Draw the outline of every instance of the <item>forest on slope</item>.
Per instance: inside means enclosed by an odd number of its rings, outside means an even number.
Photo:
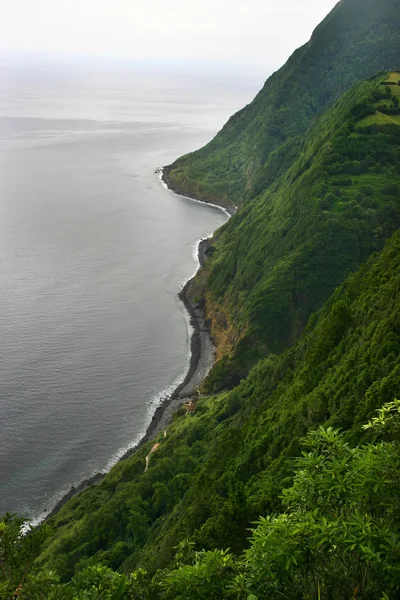
[[[165,437],[159,435],[160,449],[151,459],[149,469],[145,472],[145,458],[151,447],[151,441],[131,458],[118,463],[99,485],[92,487],[70,501],[50,522],[56,528],[40,561],[67,578],[78,568],[99,560],[116,568],[121,566],[159,569],[168,565],[180,540],[190,537],[199,549],[226,548],[239,552],[246,544],[246,530],[258,517],[281,509],[280,492],[291,481],[292,469],[289,459],[298,454],[300,437],[322,424],[346,431],[346,440],[357,444],[362,438],[361,427],[381,405],[400,396],[400,233],[396,232],[381,255],[373,256],[359,272],[350,276],[311,320],[297,345],[281,354],[267,357],[256,365],[245,380],[235,390],[200,399],[195,414],[177,414]]]
[[[235,386],[260,358],[269,353],[279,353],[296,342],[311,314],[317,310],[349,273],[357,269],[371,253],[382,248],[386,240],[400,225],[400,126],[395,120],[382,124],[378,108],[398,102],[400,86],[386,85],[389,77],[387,73],[356,85],[330,109],[315,121],[303,139],[299,156],[291,167],[259,197],[250,202],[231,219],[220,231],[213,246],[213,254],[196,279],[197,294],[204,297],[207,317],[211,320],[211,332],[216,343],[218,360],[207,380],[204,389],[209,392]]]
[[[231,152],[242,132],[243,165],[262,149],[262,173],[257,173],[258,189],[214,239],[209,258],[191,286],[192,297],[205,304],[219,359],[205,382],[194,413],[178,412],[164,433],[115,466],[103,480],[71,499],[44,525],[21,537],[21,519],[7,515],[0,523],[0,598],[121,599],[199,600],[227,598],[258,600],[285,598],[292,600],[395,600],[400,594],[400,525],[399,521],[400,411],[400,92],[398,14],[393,0],[343,0],[315,32],[309,45],[297,51],[291,80],[298,92],[299,126],[281,114],[270,79],[254,103],[217,136],[222,158],[208,156],[210,173],[232,203],[244,198],[245,182]],[[276,114],[288,130],[282,145],[269,128]],[[305,102],[304,90],[323,95],[319,82],[327,84],[327,97],[316,104]],[[224,161],[234,164],[234,174],[223,175]],[[159,444],[146,469],[146,459],[155,441]],[[370,78],[347,89],[363,73]],[[334,95],[348,89],[335,103]]]

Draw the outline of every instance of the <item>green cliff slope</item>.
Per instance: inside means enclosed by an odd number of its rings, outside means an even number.
[[[160,436],[160,448],[151,458],[149,468],[145,473],[145,457],[151,447],[150,443],[133,456],[115,466],[100,485],[94,486],[68,502],[50,522],[53,532],[38,563],[57,570],[66,580],[76,571],[93,564],[100,563],[129,572],[140,565],[150,572],[169,565],[175,553],[174,549],[183,539],[190,539],[196,549],[230,548],[235,553],[245,547],[249,527],[258,517],[281,509],[280,492],[292,482],[293,466],[289,459],[300,452],[299,439],[308,431],[323,423],[345,430],[348,442],[355,443],[363,439],[362,424],[373,415],[376,408],[400,395],[400,236],[398,231],[379,255],[375,255],[337,290],[319,313],[312,318],[298,344],[280,356],[272,356],[259,362],[242,384],[232,392],[200,399],[195,414],[177,415],[165,438]]]
[[[217,344],[219,359],[206,384],[207,391],[214,391],[237,384],[259,358],[270,352],[277,353],[296,342],[311,313],[318,309],[347,275],[365,261],[372,252],[381,248],[387,238],[400,224],[400,128],[395,115],[382,114],[378,109],[394,112],[400,86],[387,86],[385,82],[389,76],[385,74],[355,86],[313,124],[304,138],[295,163],[261,195],[238,212],[218,233],[211,259],[197,277],[196,286],[205,297],[207,314],[212,323],[212,333]],[[382,117],[393,120],[385,124],[380,124]]]
[[[335,8],[315,30],[309,42],[297,50],[280,70],[271,76],[253,102],[232,117],[217,136],[204,148],[177,160],[167,171],[169,184],[176,190],[205,200],[217,200],[228,205],[238,204],[257,195],[291,164],[297,155],[299,141],[298,136],[303,134],[317,115],[327,108],[355,83],[375,74],[381,70],[400,68],[400,12],[397,0],[341,0]],[[271,154],[283,145],[284,149],[276,156]]]

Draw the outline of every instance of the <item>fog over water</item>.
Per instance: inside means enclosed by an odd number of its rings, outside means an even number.
[[[37,518],[74,484],[108,466],[143,434],[161,394],[184,375],[190,357],[187,318],[176,293],[197,268],[193,250],[198,239],[211,233],[227,220],[223,211],[176,196],[163,187],[154,169],[207,142],[232,113],[250,101],[262,82],[259,77],[238,73],[239,87],[233,73],[168,67],[155,65],[103,64],[99,61],[93,65],[1,65],[0,74],[0,514],[7,510]]]

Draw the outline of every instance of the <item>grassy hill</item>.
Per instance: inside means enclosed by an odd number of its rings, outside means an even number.
[[[309,42],[294,52],[286,64],[269,78],[253,102],[234,115],[212,141],[200,150],[180,158],[166,170],[166,177],[171,187],[177,191],[208,201],[216,200],[225,205],[239,204],[256,196],[276,179],[296,158],[301,137],[317,115],[327,109],[347,90],[355,83],[379,72],[397,67],[400,61],[400,13],[397,0],[342,0],[315,30]],[[281,151],[277,157],[272,154],[280,147]]]

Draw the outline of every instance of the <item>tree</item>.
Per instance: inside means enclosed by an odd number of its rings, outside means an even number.
[[[384,406],[373,420],[363,428],[385,436],[388,440],[351,448],[345,441],[343,434],[330,428],[321,428],[305,437],[304,443],[308,449],[296,462],[296,474],[293,486],[284,492],[285,513],[262,518],[253,533],[251,546],[246,555],[246,567],[249,585],[259,598],[290,598],[339,600],[354,598],[369,600],[398,597],[400,586],[400,500],[398,492],[400,481],[400,450],[398,440],[400,429],[400,401],[395,401]]]

